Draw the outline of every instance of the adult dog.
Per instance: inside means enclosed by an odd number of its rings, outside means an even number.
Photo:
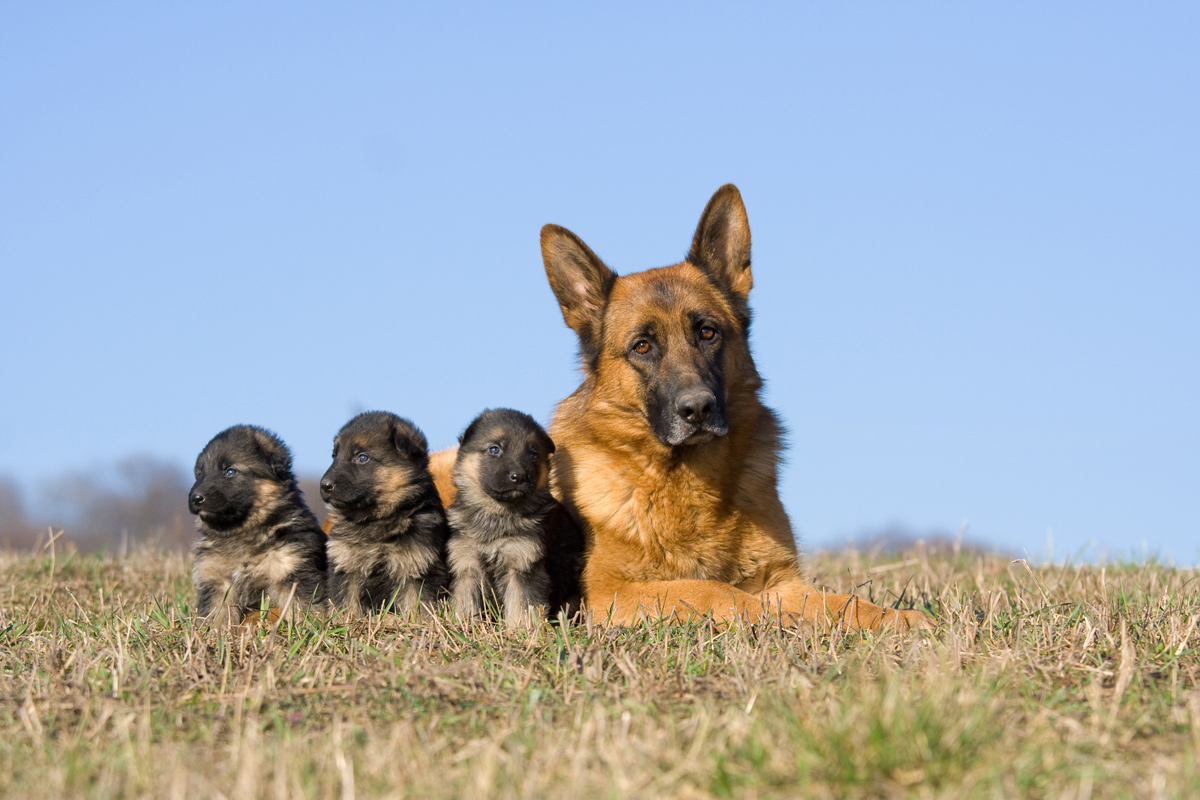
[[[624,625],[643,616],[672,617],[709,613],[719,621],[780,615],[789,622],[807,620],[823,628],[875,629],[891,624],[902,630],[933,627],[931,619],[920,611],[883,608],[850,595],[825,593],[803,580],[795,538],[776,488],[782,429],[776,417],[758,398],[761,383],[748,346],[751,239],[745,208],[737,188],[730,183],[716,191],[702,215],[685,262],[619,277],[576,235],[554,224],[541,229],[541,248],[547,276],[567,324],[579,337],[584,383],[558,406],[550,431],[555,444],[553,484],[561,500],[584,526],[590,547],[583,577],[586,606],[603,619]]]

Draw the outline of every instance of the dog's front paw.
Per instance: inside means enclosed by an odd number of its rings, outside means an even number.
[[[882,622],[882,627],[894,626],[897,631],[904,633],[913,630],[933,630],[937,624],[933,617],[919,610],[906,610],[886,609]]]

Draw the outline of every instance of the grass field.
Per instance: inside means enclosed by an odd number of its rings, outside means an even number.
[[[2,554],[0,616],[0,796],[29,798],[66,797],[707,797],[1186,797],[1200,795],[1199,574],[1153,564],[1031,568],[1003,557],[922,547],[888,556],[851,552],[815,555],[807,565],[818,586],[868,595],[926,602],[943,624],[934,635],[830,635],[765,626],[716,629],[708,623],[613,630],[580,624],[512,634],[487,624],[468,627],[440,618],[423,625],[377,620],[348,625],[313,617],[288,626],[239,634],[193,628],[190,558],[139,551],[126,558],[65,554]]]

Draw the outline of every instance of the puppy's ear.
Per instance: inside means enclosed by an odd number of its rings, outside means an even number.
[[[397,420],[392,431],[393,444],[402,456],[418,462],[428,459],[428,445],[424,434],[414,426],[407,424],[402,420]]]
[[[556,447],[553,441],[548,434],[543,434],[544,438],[543,444],[545,449],[548,454],[552,454],[556,451]]]
[[[600,324],[609,295],[617,277],[584,242],[568,230],[557,225],[549,224],[541,229],[541,249],[547,277],[560,306],[566,324],[577,333],[585,360],[593,360],[599,353]]]
[[[491,410],[487,409],[476,417],[468,426],[458,438],[460,449],[463,444],[472,440],[486,415],[490,414]]]
[[[286,481],[291,477],[292,459],[289,449],[279,437],[267,430],[260,428],[253,428],[254,439],[268,464],[275,478],[280,481]]]
[[[705,208],[694,236],[687,260],[699,268],[733,301],[735,310],[746,325],[749,321],[748,296],[753,284],[751,269],[751,240],[747,214],[739,190],[732,184],[727,184],[716,191]]]

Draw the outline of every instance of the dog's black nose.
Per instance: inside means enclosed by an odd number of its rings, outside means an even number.
[[[509,473],[510,481],[515,484],[520,485],[528,483],[529,479],[528,475],[522,471],[513,471]]]
[[[191,493],[189,496],[189,503],[195,506],[199,506],[203,504],[205,499],[204,495],[197,493]]]
[[[687,422],[694,425],[701,425],[712,415],[716,400],[715,396],[710,391],[697,391],[680,396],[676,403],[676,410],[680,417]]]
[[[328,501],[329,495],[333,492],[334,488],[333,482],[325,479],[320,480],[320,492],[322,496],[322,499]]]

